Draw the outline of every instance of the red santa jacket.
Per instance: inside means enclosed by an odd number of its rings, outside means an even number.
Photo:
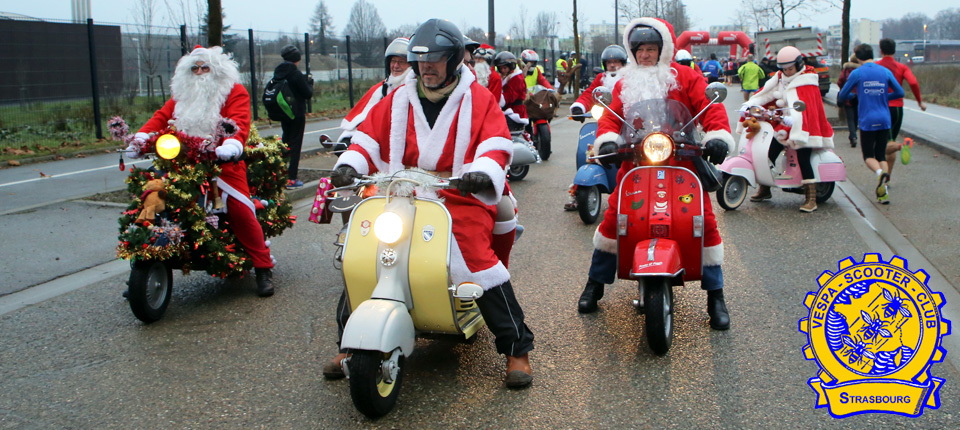
[[[220,112],[220,117],[232,119],[237,125],[237,133],[230,138],[224,139],[223,145],[237,145],[242,151],[249,134],[251,115],[249,94],[243,84],[237,83],[233,87],[222,106]],[[227,183],[227,187],[221,186],[221,190],[248,204],[250,194],[247,182],[246,171],[246,164],[242,161],[221,164],[220,180]],[[143,133],[154,133],[159,132],[167,128],[169,120],[173,119],[177,101],[175,94],[153,116],[139,131]],[[235,194],[231,189],[236,190]],[[252,210],[252,203],[249,204]]]
[[[806,105],[806,109],[802,112],[798,112],[791,109],[786,111],[785,117],[789,116],[793,122],[785,141],[780,143],[796,148],[834,148],[833,130],[826,116],[821,95],[819,91],[819,78],[813,67],[807,66],[802,72],[791,77],[785,77],[782,71],[776,72],[774,76],[768,80],[762,89],[755,94],[744,104],[750,106],[779,107],[792,106],[795,101],[803,101]],[[737,127],[738,134],[742,132],[742,122]]]
[[[383,98],[383,86],[386,85],[386,81],[381,81],[371,87],[364,95],[354,106],[348,113],[342,121],[340,126],[344,131],[340,138],[349,133],[351,134],[366,117],[373,106]]]
[[[439,192],[453,218],[454,245],[451,251],[451,276],[454,283],[472,281],[488,289],[509,281],[509,273],[493,252],[491,246],[496,207],[505,187],[505,170],[512,158],[512,144],[504,117],[489,91],[475,82],[474,76],[466,66],[461,66],[458,84],[445,103],[432,128],[428,124],[420,104],[416,76],[411,74],[404,84],[371,109],[367,121],[361,123],[348,149],[340,157],[336,165],[350,165],[360,173],[393,172],[409,167],[418,167],[429,171],[448,172],[454,177],[469,172],[483,172],[491,178],[495,189],[463,197],[457,191],[443,190]]]
[[[487,87],[494,97],[494,99],[498,104],[501,108],[505,106],[505,101],[502,94],[503,86],[502,79],[501,75],[497,72],[495,68],[491,68],[491,72],[488,78],[488,85]]]
[[[502,86],[502,96],[504,100],[503,110],[505,115],[514,121],[525,124],[529,122],[526,108],[523,103],[526,97],[527,91],[527,86],[520,68],[515,68],[510,75],[501,78]]]
[[[584,113],[589,112],[594,104],[592,93],[595,88],[602,86],[612,90],[621,77],[620,73],[614,72],[605,72],[597,75],[591,84],[570,107],[572,113],[574,107],[580,107]]]

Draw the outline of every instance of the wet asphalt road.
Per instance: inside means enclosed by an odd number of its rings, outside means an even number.
[[[121,275],[0,317],[0,428],[667,428],[891,428],[955,428],[960,414],[960,374],[948,363],[933,365],[932,373],[947,380],[940,393],[942,405],[917,419],[888,415],[857,416],[838,421],[814,406],[816,397],[805,381],[816,375],[817,365],[802,358],[805,336],[797,331],[797,321],[804,316],[803,295],[818,288],[815,279],[823,270],[835,270],[838,259],[874,251],[853,229],[851,221],[834,201],[823,205],[813,216],[799,213],[800,195],[777,193],[768,205],[745,204],[739,211],[717,214],[725,245],[725,289],[733,327],[725,333],[708,329],[704,294],[694,282],[676,290],[675,341],[667,357],[655,357],[646,345],[642,319],[629,304],[636,295],[636,285],[622,280],[608,289],[597,314],[579,316],[574,305],[587,275],[594,226],[584,226],[575,213],[561,211],[575,170],[574,141],[579,123],[559,119],[553,122],[554,153],[549,162],[533,167],[525,180],[511,185],[520,202],[520,221],[527,229],[510,258],[513,283],[537,341],[531,357],[536,382],[527,390],[513,392],[502,387],[503,359],[495,353],[490,333],[483,330],[477,343],[462,344],[446,340],[422,340],[407,363],[400,400],[394,413],[370,422],[352,407],[347,381],[324,381],[321,366],[336,353],[334,311],[343,281],[331,262],[333,236],[340,226],[307,223],[304,203],[299,206],[300,223],[283,236],[272,241],[279,264],[274,275],[278,294],[265,300],[255,296],[253,279],[219,281],[200,274],[175,275],[174,296],[164,320],[146,327],[133,317],[121,296],[127,275]],[[739,106],[739,94],[733,93],[727,106]],[[318,158],[312,165],[330,164],[331,158]]]

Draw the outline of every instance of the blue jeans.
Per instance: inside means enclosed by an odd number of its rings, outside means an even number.
[[[594,249],[590,270],[589,268],[589,279],[605,284],[611,284],[616,280],[617,266],[617,256],[614,254]],[[723,275],[721,265],[715,266],[703,266],[702,271],[701,288],[708,291],[713,290],[718,290],[723,288]]]

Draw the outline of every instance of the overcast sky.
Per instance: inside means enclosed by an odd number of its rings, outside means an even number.
[[[310,18],[319,0],[221,0],[227,17],[224,23],[236,30],[250,28],[267,31],[293,31],[295,27],[301,33],[308,30]],[[372,0],[387,28],[392,29],[404,24],[420,22],[433,17],[450,19],[459,26],[466,24],[487,29],[487,1],[479,0]],[[853,0],[851,19],[866,18],[877,20],[902,16],[911,12],[920,12],[932,17],[940,10],[959,6],[954,0]],[[540,11],[552,11],[558,14],[560,36],[572,34],[572,0],[534,0],[508,1],[498,0],[495,4],[496,31],[501,34],[506,33],[516,19],[521,3],[525,6],[531,19]],[[696,28],[705,30],[711,25],[731,24],[741,0],[684,0]],[[3,0],[0,4],[0,12],[11,12],[40,18],[71,19],[71,0]],[[135,22],[131,8],[137,0],[90,0],[94,21],[125,23]],[[585,9],[586,24],[597,24],[604,20],[612,23],[614,16],[613,0],[578,0],[578,8]],[[822,13],[804,19],[794,14],[791,24],[813,25],[823,27],[839,23],[840,9],[824,7]],[[354,0],[326,0],[334,20],[335,29],[340,33],[345,27]],[[154,0],[161,4],[166,0]],[[167,19],[163,24],[171,24]]]

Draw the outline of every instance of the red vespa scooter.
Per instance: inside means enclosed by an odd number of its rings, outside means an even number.
[[[640,300],[633,300],[637,310],[644,313],[648,343],[656,354],[663,355],[670,349],[673,336],[673,287],[701,279],[704,226],[704,199],[709,198],[697,173],[681,166],[681,162],[701,158],[703,148],[697,143],[692,126],[694,120],[686,107],[678,101],[660,99],[637,102],[626,111],[621,134],[625,143],[615,155],[622,160],[632,160],[637,166],[626,173],[619,182],[617,215],[618,235],[618,279],[638,280]],[[723,102],[727,91],[721,82],[709,85],[706,91],[711,103]],[[605,104],[613,97],[605,87],[594,90],[594,98],[611,114],[617,114]]]

